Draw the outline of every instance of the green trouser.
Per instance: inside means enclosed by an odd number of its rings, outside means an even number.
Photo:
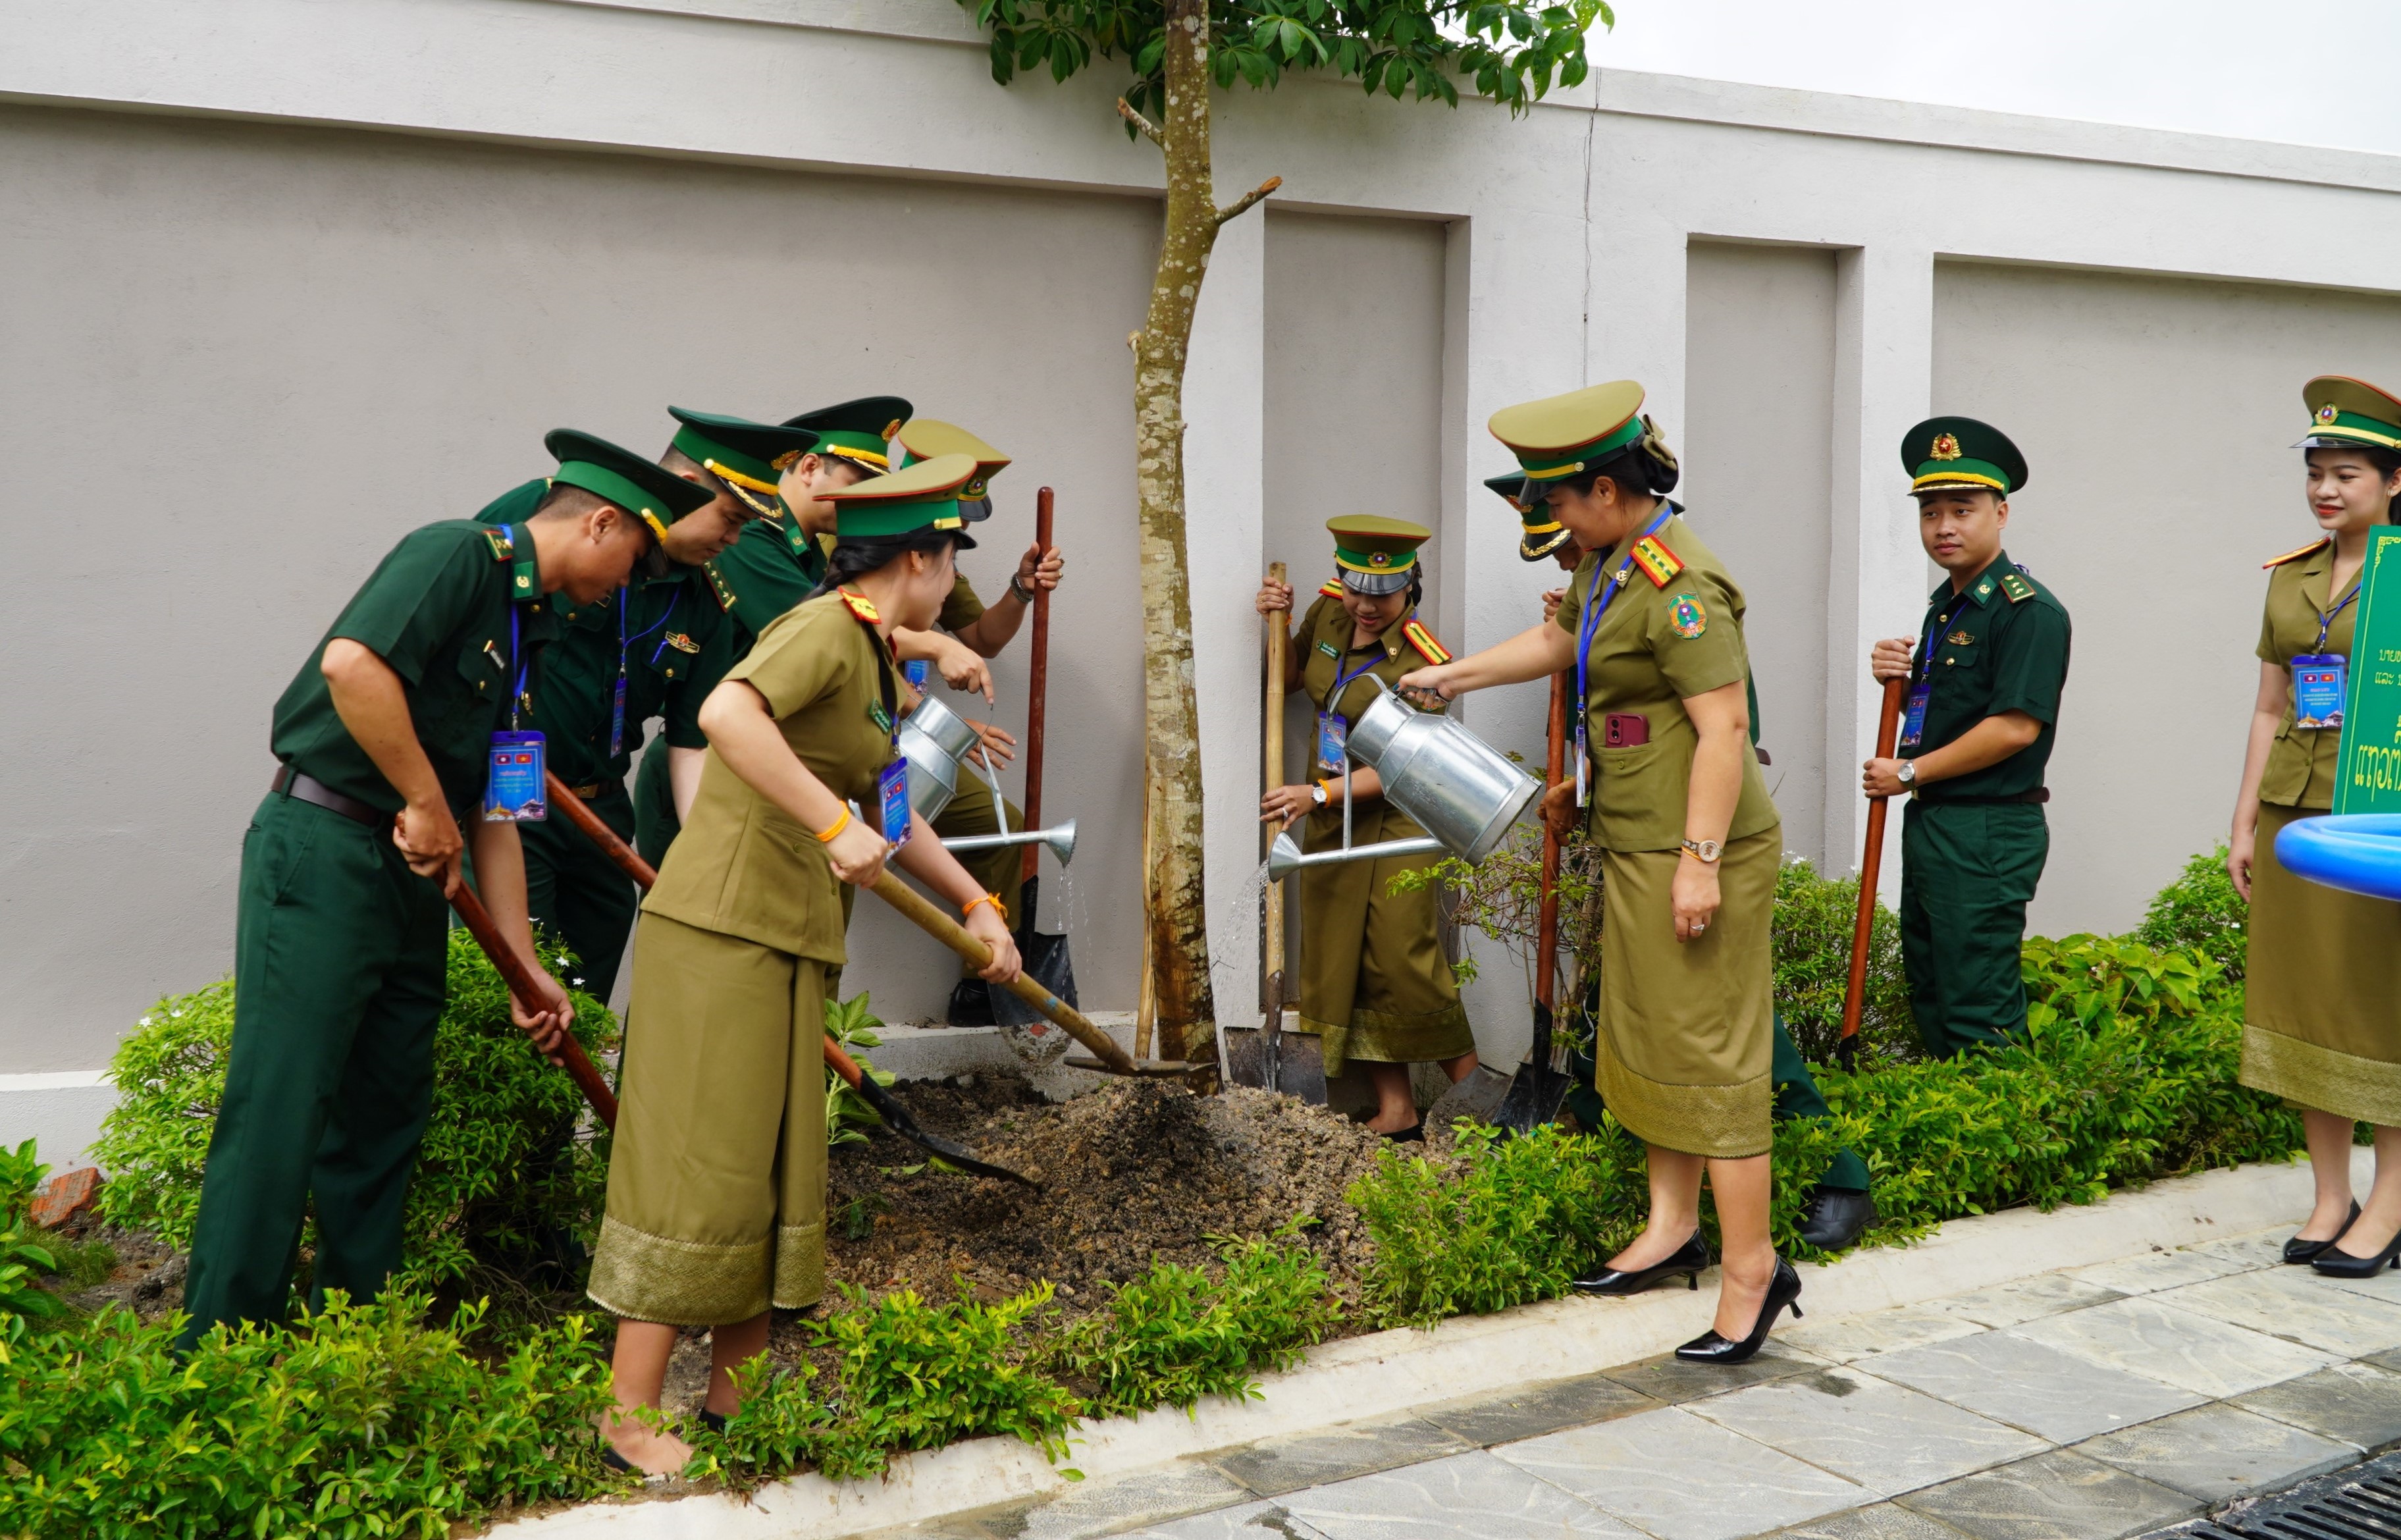
[[[211,1139],[185,1295],[186,1349],[215,1323],[284,1318],[304,1217],[313,1193],[318,1231],[311,1309],[333,1288],[361,1301],[374,1298],[401,1261],[404,1199],[432,1100],[432,1047],[446,991],[447,908],[433,882],[411,873],[383,825],[370,827],[317,805],[270,793],[243,838],[238,903],[235,1024],[223,1097]]]
[[[1775,1093],[1774,1113],[1777,1119],[1820,1119],[1832,1117],[1832,1111],[1817,1087],[1805,1059],[1799,1052],[1778,1011],[1774,1017],[1772,1075]],[[1586,1127],[1597,1127],[1604,1104],[1594,1086],[1595,1066],[1591,1053],[1581,1051],[1572,1055],[1569,1072],[1573,1080],[1565,1099],[1568,1107]],[[1824,1188],[1860,1192],[1871,1189],[1869,1172],[1860,1157],[1848,1148],[1839,1150],[1818,1184]]]
[[[518,825],[526,871],[529,914],[534,923],[554,932],[582,962],[581,987],[604,1004],[611,996],[641,897],[636,886],[565,813],[554,808],[545,819]],[[636,836],[634,803],[621,787],[610,786],[587,804],[611,829],[628,841]]]
[[[644,751],[638,770],[633,796],[636,850],[654,870],[660,866],[679,830],[668,768],[669,748],[663,735],[653,739]]]
[[[930,826],[939,837],[948,839],[1002,832],[992,789],[973,764],[962,765],[957,794]],[[1004,908],[1006,924],[1013,931],[1019,928],[1024,846],[1008,846],[988,850],[963,852],[956,859],[981,889],[998,894]],[[1006,804],[1009,832],[1022,831],[1024,817],[1014,804]],[[962,972],[971,977],[975,970],[962,962]]]
[[[2023,1035],[2028,1008],[2020,962],[2026,910],[2047,859],[2048,832],[2044,809],[2037,804],[1950,804],[1913,798],[1904,812],[1900,929],[1913,1018],[1928,1054],[1948,1059],[1971,1047],[1995,1047]]]

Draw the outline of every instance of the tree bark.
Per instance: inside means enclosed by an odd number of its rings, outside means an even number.
[[[1196,1058],[1214,1044],[1214,1016],[1206,928],[1202,804],[1187,543],[1181,392],[1195,310],[1218,222],[1211,174],[1207,0],[1167,0],[1163,112],[1159,130],[1166,183],[1162,241],[1145,325],[1134,337],[1141,588],[1145,632],[1146,955],[1161,1058]]]

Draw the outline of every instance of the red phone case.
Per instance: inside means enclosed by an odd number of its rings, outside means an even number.
[[[1604,720],[1604,748],[1616,748],[1648,746],[1650,739],[1647,716],[1638,713],[1608,713]]]

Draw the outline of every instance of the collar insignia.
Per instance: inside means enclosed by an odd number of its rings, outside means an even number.
[[[1341,597],[1344,591],[1343,584],[1338,580],[1328,580],[1318,591],[1321,597]]]
[[[1646,536],[1637,542],[1632,550],[1633,560],[1656,587],[1665,588],[1684,570],[1684,565],[1670,550],[1653,537]]]
[[[1411,618],[1402,628],[1402,635],[1413,648],[1432,665],[1442,665],[1451,661],[1451,655],[1438,641],[1421,622]]]
[[[2311,556],[2330,543],[2332,537],[2325,537],[2275,557],[2262,564],[2263,570],[2271,569],[2296,561]]]
[[[872,626],[880,624],[880,614],[874,604],[865,596],[851,588],[844,587],[837,590],[837,594],[855,617],[862,623]]]

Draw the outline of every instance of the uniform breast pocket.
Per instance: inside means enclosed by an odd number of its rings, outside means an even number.
[[[484,699],[505,700],[510,691],[505,642],[495,639],[484,638],[468,640],[460,650],[457,659],[457,672],[474,694]]]
[[[1981,642],[1965,645],[1945,645],[1938,652],[1933,671],[1938,674],[1953,674],[1974,671],[1980,668],[1984,647]]]

